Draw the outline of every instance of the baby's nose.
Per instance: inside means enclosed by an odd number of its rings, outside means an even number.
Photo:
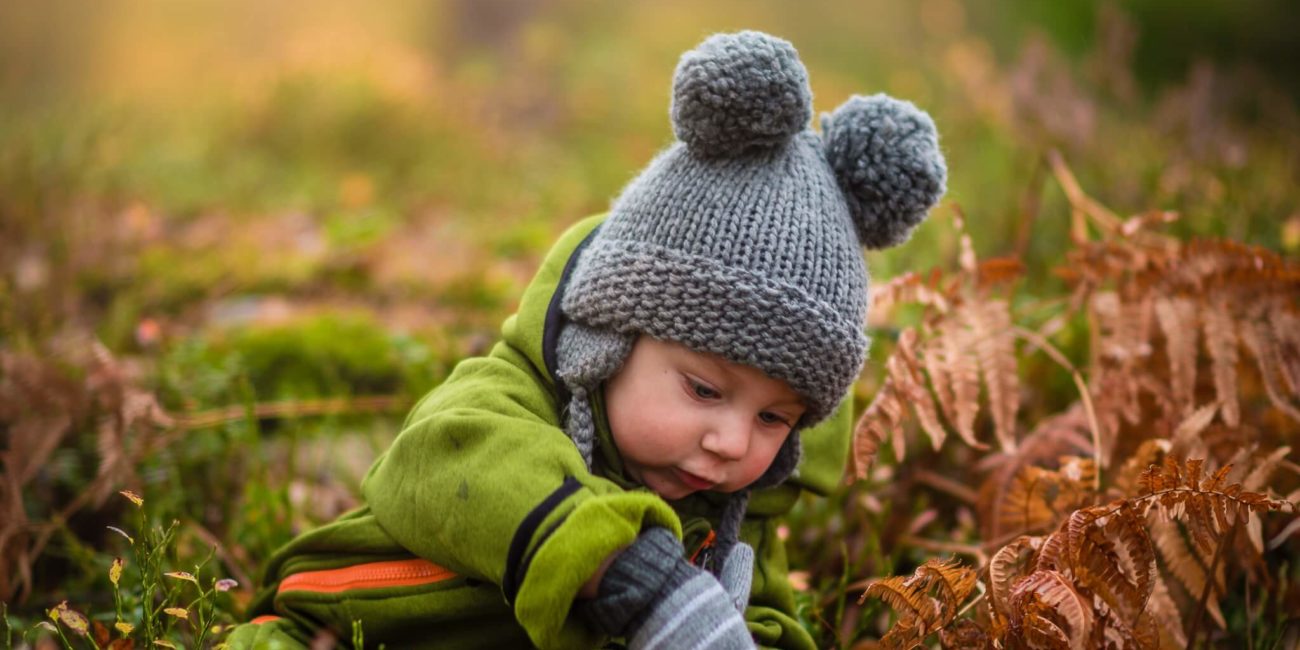
[[[748,422],[741,422],[739,418],[732,418],[721,419],[714,427],[710,433],[705,436],[702,442],[703,448],[725,460],[734,461],[742,459],[748,451],[750,432]]]

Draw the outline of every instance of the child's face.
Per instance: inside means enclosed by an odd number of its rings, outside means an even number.
[[[766,470],[806,408],[797,394],[784,383],[754,368],[731,363],[716,356],[695,352],[681,345],[641,335],[621,370],[605,386],[605,403],[612,435],[629,475],[664,498],[675,501],[699,490],[738,491],[759,478]]]

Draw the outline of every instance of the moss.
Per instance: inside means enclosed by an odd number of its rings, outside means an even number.
[[[239,402],[240,378],[246,377],[254,397],[261,401],[348,395],[383,394],[418,395],[433,386],[451,364],[447,351],[437,352],[422,340],[406,333],[392,332],[366,313],[334,313],[302,317],[276,325],[251,325],[212,331],[174,346],[165,359],[163,373],[164,387],[174,403],[188,397],[192,407]]]

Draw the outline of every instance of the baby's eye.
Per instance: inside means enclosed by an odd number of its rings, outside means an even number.
[[[697,398],[709,400],[718,398],[721,396],[719,392],[708,386],[696,380],[688,378],[688,382],[691,391]]]
[[[789,421],[785,418],[778,414],[770,412],[761,412],[759,415],[759,419],[766,424],[782,424],[788,427],[790,426]]]

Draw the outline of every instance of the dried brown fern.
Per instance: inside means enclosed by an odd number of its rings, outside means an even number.
[[[174,421],[158,404],[153,394],[138,387],[104,346],[91,338],[71,336],[54,341],[43,357],[0,350],[0,426],[8,436],[8,448],[0,453],[0,503],[5,504],[0,526],[0,600],[23,600],[32,588],[32,568],[54,536],[64,529],[68,520],[83,508],[98,506],[119,487],[139,481],[135,472],[144,457],[166,444],[163,433]],[[57,510],[32,516],[28,511],[29,501],[20,497],[49,467],[49,458],[66,438],[78,430],[95,431],[98,468],[93,479]],[[79,379],[69,375],[68,367],[84,369],[85,377]]]
[[[957,615],[959,607],[971,594],[978,582],[975,572],[970,568],[961,566],[955,561],[930,559],[909,576],[895,576],[869,582],[857,603],[862,604],[869,598],[877,598],[889,605],[899,616],[898,621],[888,634],[881,638],[881,646],[885,648],[911,648],[923,642],[925,638],[949,625]]]
[[[872,453],[887,436],[900,458],[909,430],[922,430],[934,445],[954,431],[973,449],[991,433],[1000,447],[976,464],[986,474],[976,500],[989,598],[972,619],[960,617],[939,633],[944,647],[1179,647],[1195,642],[1204,615],[1222,629],[1228,622],[1219,603],[1242,570],[1263,581],[1264,512],[1296,508],[1270,491],[1278,467],[1295,468],[1284,443],[1300,423],[1300,264],[1264,250],[1224,241],[1179,242],[1156,231],[1178,215],[1152,212],[1124,220],[1086,196],[1058,156],[1050,162],[1072,206],[1074,246],[1059,273],[1071,289],[1068,298],[1050,303],[1058,311],[1036,329],[1022,325],[1000,288],[1022,271],[1015,260],[978,260],[957,216],[961,250],[958,271],[906,276],[875,298],[876,310],[910,302],[920,307],[920,325],[903,331],[888,362],[886,382],[858,424],[856,476],[864,476]],[[1030,434],[1018,440],[1020,387],[1015,341],[1018,336],[1072,374],[1080,399],[1062,412],[1041,418]],[[1087,326],[1089,360],[1078,369],[1049,338],[1075,324]],[[901,617],[893,639],[922,639],[936,628],[919,614],[923,601],[936,617],[941,608],[929,600],[916,602],[911,615]],[[1280,544],[1300,527],[1292,524],[1273,538]],[[1288,474],[1291,495],[1300,496]]]

